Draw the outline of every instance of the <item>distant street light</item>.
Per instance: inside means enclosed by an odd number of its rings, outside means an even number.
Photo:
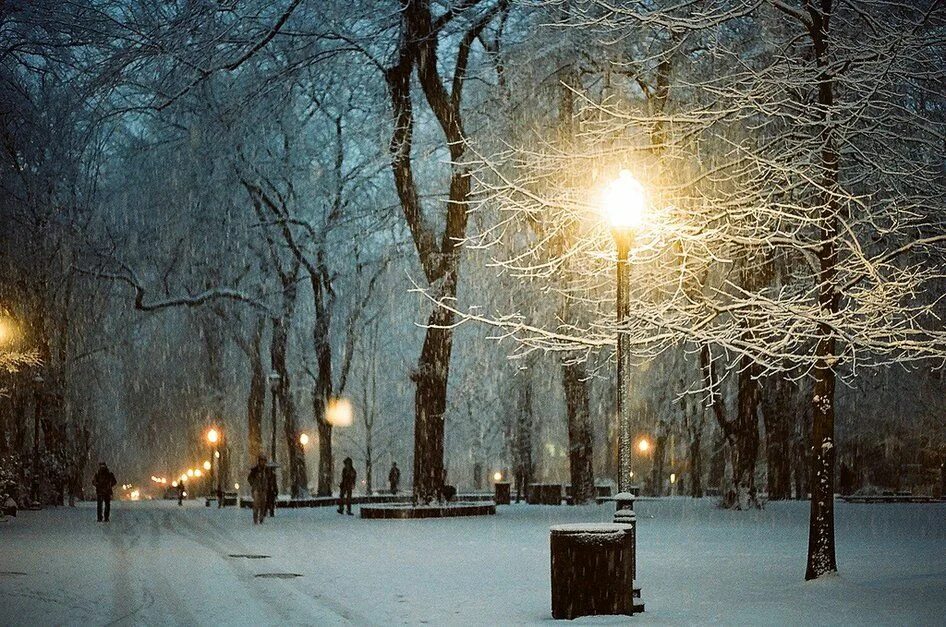
[[[309,442],[309,438],[308,434],[304,433],[301,433],[299,437],[299,441],[302,446],[306,446]]]
[[[494,473],[493,477],[494,481],[498,482],[502,481],[502,473],[498,471]]]
[[[215,427],[211,427],[208,431],[206,436],[208,441],[214,449],[213,454],[213,458],[219,460],[220,455],[218,446],[224,434]],[[211,494],[214,490],[214,471],[212,461],[204,462],[204,468],[209,472],[208,483],[208,487]],[[221,482],[222,478],[220,468],[220,464],[218,460],[217,467],[217,480]]]
[[[193,469],[189,469],[186,471],[186,475],[189,477],[193,477],[195,473]]]
[[[637,446],[638,450],[642,453],[646,453],[651,449],[651,444],[649,440],[645,438],[641,438],[638,442]]]

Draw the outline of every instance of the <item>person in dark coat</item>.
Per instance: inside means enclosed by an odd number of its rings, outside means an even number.
[[[391,494],[397,494],[399,485],[400,477],[400,471],[397,466],[396,462],[392,462],[392,466],[388,476],[389,481]]]
[[[254,524],[262,524],[265,518],[267,505],[269,501],[268,494],[268,477],[270,470],[267,466],[267,457],[261,453],[258,457],[257,463],[251,470],[248,477],[248,481],[251,488],[253,500],[253,520]]]
[[[357,475],[350,457],[346,457],[343,463],[342,477],[340,485],[340,493],[338,509],[339,514],[343,514],[343,506],[347,508],[347,514],[352,516],[351,503],[353,489],[355,485]]]
[[[182,506],[184,497],[186,493],[185,482],[181,481],[177,483],[177,488],[178,506]]]
[[[110,505],[113,493],[113,489],[117,482],[115,476],[108,468],[105,462],[100,462],[98,470],[95,475],[93,480],[93,484],[96,489],[97,503],[97,518],[98,522],[108,522],[110,517]]]
[[[278,494],[278,489],[275,466],[267,465],[266,472],[266,495],[267,499],[266,504],[266,509],[270,517],[274,517],[276,501]]]

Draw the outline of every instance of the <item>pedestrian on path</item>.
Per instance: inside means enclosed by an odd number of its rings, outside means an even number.
[[[177,486],[178,506],[182,506],[184,497],[186,494],[185,482],[180,481]]]
[[[392,466],[389,473],[389,481],[391,494],[394,495],[398,493],[399,483],[401,474],[396,462],[392,462]]]
[[[93,480],[93,484],[96,489],[97,503],[97,518],[98,522],[109,522],[110,516],[110,505],[113,493],[113,489],[117,482],[115,476],[108,468],[105,462],[100,462],[98,470],[95,475]]]
[[[340,485],[340,494],[338,508],[338,514],[343,514],[343,506],[348,508],[346,514],[352,515],[351,505],[352,497],[352,493],[356,480],[356,474],[351,457],[346,457],[343,463],[342,477]]]
[[[257,464],[251,470],[248,477],[248,481],[251,487],[253,502],[253,520],[254,524],[263,524],[265,516],[268,498],[267,465],[267,458],[263,453],[258,456]]]

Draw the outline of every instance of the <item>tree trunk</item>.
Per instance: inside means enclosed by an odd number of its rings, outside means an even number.
[[[331,311],[326,302],[326,291],[330,288],[319,273],[310,272],[310,283],[312,288],[316,317],[313,327],[313,342],[317,363],[317,372],[313,392],[313,412],[318,431],[319,458],[317,492],[318,496],[332,496],[334,465],[332,446],[333,427],[326,419],[326,408],[333,395],[332,349],[330,339]]]
[[[834,530],[834,470],[836,455],[834,439],[836,376],[834,371],[837,348],[834,332],[827,322],[818,326],[812,405],[811,506],[806,581],[837,571]],[[820,248],[817,253],[820,267],[818,282],[820,315],[832,319],[840,310],[840,295],[835,288],[837,261],[836,241],[839,236],[839,214],[842,209],[838,200],[839,174],[839,158],[831,120],[827,117],[834,104],[832,72],[828,68],[828,36],[830,0],[821,0],[821,11],[809,11],[813,21],[810,30],[818,66],[821,70],[818,93],[819,109],[822,115],[822,138],[821,164],[825,178],[820,188]]]
[[[266,397],[266,380],[263,367],[262,356],[262,339],[264,319],[258,318],[250,346],[251,350],[248,356],[250,363],[251,375],[247,405],[248,448],[250,463],[254,463],[263,448],[262,439],[262,423]]]
[[[762,399],[762,410],[766,439],[767,481],[768,500],[783,500],[791,498],[791,428],[795,407],[795,395],[797,386],[784,375],[773,375],[764,380],[761,387]]]
[[[298,436],[296,408],[292,396],[290,378],[286,362],[289,320],[291,316],[291,310],[290,315],[282,318],[274,318],[271,349],[272,370],[280,375],[275,395],[284,420],[284,432],[288,453],[288,481],[290,492],[293,498],[308,496],[306,464],[303,449]]]
[[[417,369],[412,377],[416,384],[415,401],[414,466],[414,501],[425,503],[440,499],[444,482],[444,416],[446,409],[447,386],[452,345],[452,334],[453,314],[437,306],[430,315],[424,342]]]
[[[593,457],[592,436],[590,418],[588,381],[584,366],[579,363],[562,363],[562,372],[568,427],[570,478],[572,489],[573,504],[578,505],[594,502],[596,496],[592,461]]]
[[[728,435],[732,457],[733,481],[733,493],[725,498],[725,505],[739,509],[747,509],[751,506],[759,506],[755,481],[755,474],[759,442],[758,418],[759,396],[759,383],[753,376],[758,370],[756,366],[750,363],[748,358],[744,358],[738,377],[738,389],[737,412],[735,423],[731,424]]]
[[[513,448],[514,459],[513,463],[517,495],[517,502],[520,496],[527,496],[528,486],[533,481],[534,465],[532,451],[532,435],[534,420],[532,398],[532,385],[531,372],[526,372],[519,382],[517,409]]]

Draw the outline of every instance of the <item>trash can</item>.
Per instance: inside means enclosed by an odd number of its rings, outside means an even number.
[[[550,531],[551,577],[551,594],[552,616],[556,619],[572,619],[583,616],[606,615],[632,615],[634,611],[634,563],[635,537],[633,524],[613,523],[585,523],[552,526]]]
[[[494,500],[496,505],[508,505],[511,501],[511,491],[509,482],[496,482],[494,485]]]

